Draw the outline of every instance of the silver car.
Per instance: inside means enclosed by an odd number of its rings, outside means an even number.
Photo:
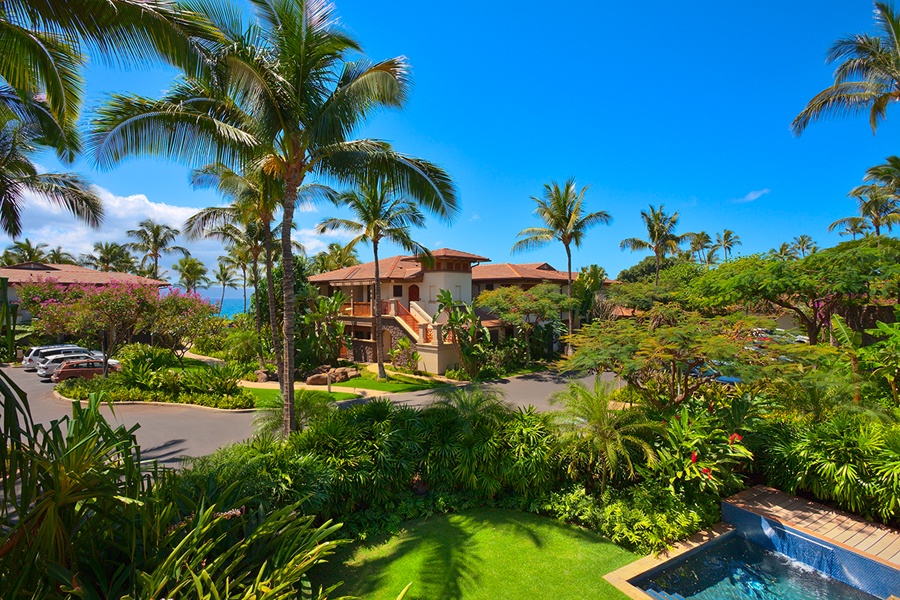
[[[43,359],[37,369],[37,375],[41,378],[49,378],[56,369],[63,363],[70,360],[87,359],[96,358],[91,355],[83,352],[81,353],[68,353],[49,356]]]
[[[32,347],[24,356],[22,364],[26,371],[35,370],[41,359],[47,356],[59,353],[56,351],[68,348],[81,348],[73,344],[58,344],[56,345],[51,345]]]

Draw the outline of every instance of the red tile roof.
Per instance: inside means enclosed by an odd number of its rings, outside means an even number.
[[[447,258],[461,260],[467,260],[473,262],[490,262],[489,258],[448,248],[443,248],[432,251],[432,256],[436,258]],[[418,255],[414,256],[407,257],[403,260],[407,260],[418,261]]]
[[[500,263],[499,264],[477,265],[472,267],[472,277],[473,283],[481,284],[493,282],[541,282],[545,281],[552,282],[567,283],[567,277],[566,272],[558,271],[547,263],[530,263],[522,264]],[[578,273],[572,272],[573,281],[577,278]]]
[[[408,260],[412,257],[396,256],[379,260],[379,268],[382,281],[422,281],[422,269],[420,263]],[[332,283],[343,282],[370,283],[374,282],[374,261],[367,263],[315,275],[309,277],[309,281],[313,283]]]
[[[168,282],[125,273],[113,272],[104,272],[69,264],[48,264],[36,262],[29,262],[0,268],[0,277],[7,277],[10,284],[21,284],[44,280],[53,280],[61,284],[81,284],[104,285],[116,282],[162,286],[169,286]]]

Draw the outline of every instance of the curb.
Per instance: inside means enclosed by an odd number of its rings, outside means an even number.
[[[262,410],[257,408],[247,409],[223,409],[198,405],[182,403],[124,401],[122,402],[114,402],[111,406],[129,406],[133,405],[146,406],[174,406],[187,407],[209,411],[221,412],[235,414],[253,413]],[[63,396],[55,390],[53,390],[54,397],[59,400],[73,403],[78,402],[82,407],[90,405],[88,400],[76,400]]]

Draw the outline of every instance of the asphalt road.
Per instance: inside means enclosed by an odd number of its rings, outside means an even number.
[[[111,422],[128,426],[139,425],[136,435],[144,460],[157,460],[166,466],[177,466],[182,456],[200,456],[212,453],[220,447],[252,437],[254,415],[252,411],[222,411],[187,405],[149,403],[117,405],[112,409],[105,404],[100,410]],[[569,379],[554,373],[545,372],[499,380],[485,384],[499,390],[512,405],[523,407],[533,405],[540,411],[553,410],[548,399],[553,392],[563,389]],[[59,400],[53,394],[53,385],[49,380],[41,381],[34,372],[3,366],[3,371],[26,392],[33,418],[38,423],[48,424],[52,421],[71,415],[71,403]],[[392,395],[391,399],[399,404],[417,407],[427,405],[436,399],[432,390]],[[594,376],[579,379],[589,386],[593,386]],[[612,374],[603,374],[603,380],[613,380]]]

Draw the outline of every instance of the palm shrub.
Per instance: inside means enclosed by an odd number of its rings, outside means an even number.
[[[210,365],[204,369],[184,372],[181,377],[181,388],[186,391],[226,396],[236,395],[242,390],[238,384],[244,373],[244,369],[241,365],[232,363]]]
[[[123,345],[116,353],[116,357],[121,363],[126,368],[140,364],[149,366],[150,369],[155,370],[165,368],[174,367],[177,362],[174,356],[167,349],[138,343]]]

